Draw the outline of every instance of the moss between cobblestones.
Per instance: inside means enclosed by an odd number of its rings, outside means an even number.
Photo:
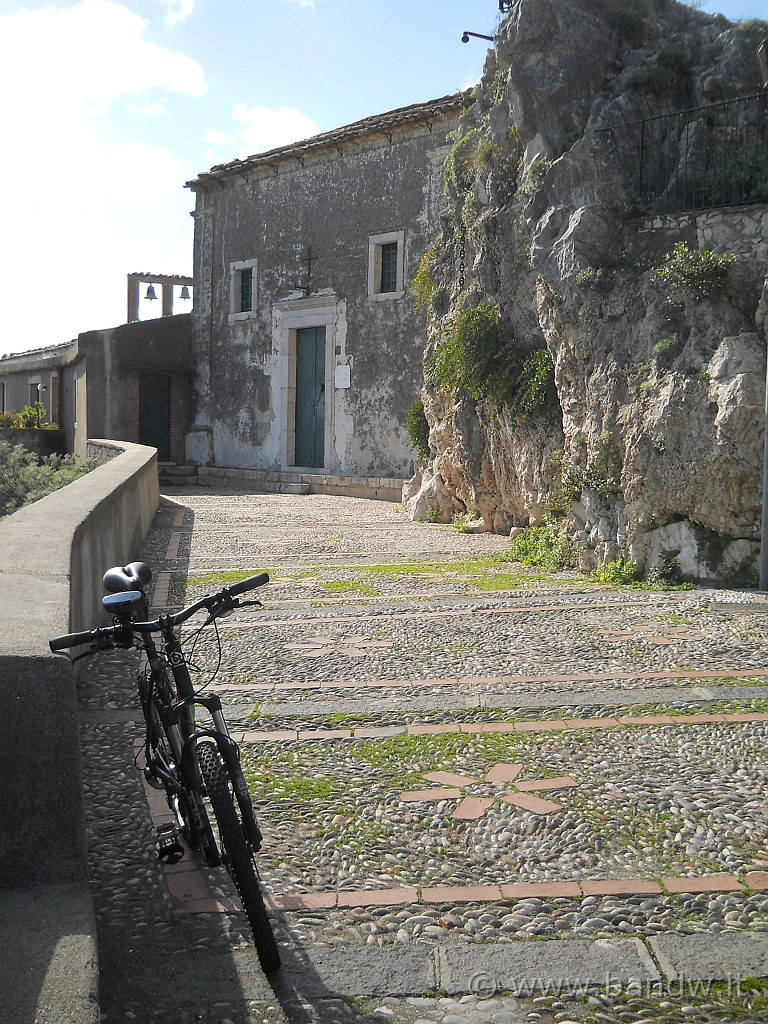
[[[371,564],[357,563],[341,563],[309,564],[294,572],[266,567],[214,572],[185,578],[181,573],[172,576],[171,593],[174,604],[181,604],[191,593],[200,594],[233,583],[262,571],[268,572],[273,582],[299,586],[298,594],[305,595],[305,584],[314,582],[319,590],[334,595],[346,595],[351,599],[382,597],[388,601],[409,599],[386,593],[370,585],[370,580],[411,587],[417,580],[420,588],[436,589],[441,592],[459,590],[464,593],[509,592],[534,584],[560,586],[583,585],[593,587],[593,582],[570,573],[552,574],[529,569],[513,561],[510,554],[501,553],[493,555],[466,559],[418,560]],[[511,563],[516,565],[515,571],[508,570]],[[430,599],[417,594],[416,600]]]

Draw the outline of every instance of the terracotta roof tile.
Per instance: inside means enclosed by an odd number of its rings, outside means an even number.
[[[292,158],[301,160],[305,155],[340,145],[369,135],[386,134],[397,128],[451,115],[468,106],[471,101],[472,92],[468,91],[443,97],[423,103],[414,104],[360,120],[351,124],[281,147],[215,166],[185,184],[195,191],[204,190],[211,183],[261,167],[274,165],[283,160]]]

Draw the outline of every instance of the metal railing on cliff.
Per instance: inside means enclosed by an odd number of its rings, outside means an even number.
[[[631,186],[638,213],[661,214],[756,203],[768,203],[768,92],[757,93],[673,113],[652,116],[603,129],[610,139]]]

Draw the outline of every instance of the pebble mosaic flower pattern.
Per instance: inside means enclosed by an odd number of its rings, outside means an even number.
[[[357,637],[351,636],[335,642],[320,638],[314,641],[291,643],[285,644],[286,649],[296,651],[300,656],[313,658],[331,655],[338,655],[348,657],[363,657],[379,649],[391,647],[392,641],[385,641],[369,640],[364,637]]]
[[[666,646],[681,642],[694,642],[708,639],[703,633],[693,630],[686,626],[662,626],[646,625],[644,626],[636,626],[628,629],[603,631],[602,635],[604,639],[616,643],[643,641],[647,643],[659,646]]]
[[[483,816],[496,801],[495,797],[474,797],[465,793],[468,788],[485,783],[505,785],[509,791],[499,798],[505,802],[536,814],[548,814],[562,809],[561,805],[533,794],[538,791],[547,791],[573,787],[579,784],[572,778],[567,776],[527,781],[516,781],[525,767],[520,764],[497,763],[487,772],[482,780],[468,776],[446,771],[438,771],[424,774],[424,778],[436,784],[442,788],[431,787],[427,789],[401,792],[400,800],[407,803],[424,801],[435,802],[451,799],[460,800],[451,817],[461,820],[476,820]]]

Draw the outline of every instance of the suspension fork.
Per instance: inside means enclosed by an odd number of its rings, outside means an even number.
[[[196,762],[193,750],[198,739],[209,737],[215,741],[229,776],[241,815],[242,822],[246,835],[254,850],[258,851],[262,841],[262,836],[255,818],[252,802],[241,766],[237,744],[231,738],[223,713],[220,697],[214,693],[205,697],[191,697],[186,703],[203,705],[211,716],[214,728],[198,730],[184,742],[184,760]]]
[[[195,731],[195,706],[200,703],[207,709],[213,721],[215,732],[230,741],[230,734],[223,712],[220,698],[216,694],[203,698],[197,697],[191,680],[180,641],[171,628],[164,636],[165,649],[177,689],[179,715],[185,735],[185,742],[193,736]],[[189,732],[185,731],[188,726]]]

